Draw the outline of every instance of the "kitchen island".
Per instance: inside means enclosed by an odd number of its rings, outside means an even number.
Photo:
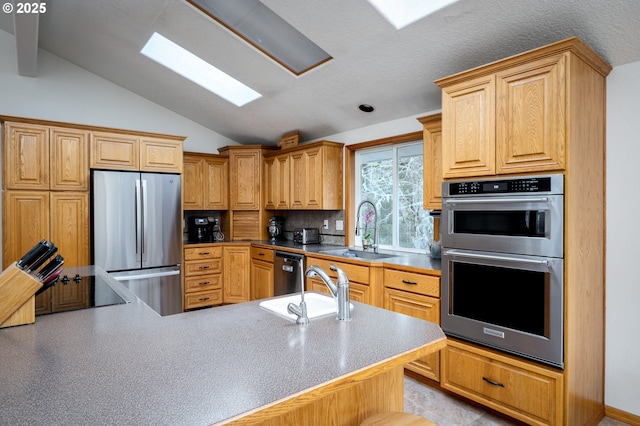
[[[126,295],[130,303],[42,316],[34,324],[0,330],[0,397],[3,402],[0,424],[169,424],[202,425],[219,423],[306,424],[357,424],[368,416],[380,411],[403,411],[403,364],[445,347],[445,336],[436,324],[355,302],[351,322],[341,322],[329,317],[314,320],[304,328],[259,308],[257,301],[161,317],[116,281],[112,281],[113,288]]]

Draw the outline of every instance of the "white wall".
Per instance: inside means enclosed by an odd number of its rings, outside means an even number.
[[[15,41],[14,36],[0,29],[0,115],[6,115],[143,131],[183,136],[187,136],[185,143],[185,151],[217,153],[217,147],[238,144],[225,137],[129,91],[51,54],[41,49],[38,54],[38,74],[36,78],[22,77],[17,74]]]
[[[609,406],[640,416],[640,308],[640,228],[640,149],[640,61],[614,68],[607,80],[607,194],[606,201],[607,205],[606,318],[606,367],[605,402]]]

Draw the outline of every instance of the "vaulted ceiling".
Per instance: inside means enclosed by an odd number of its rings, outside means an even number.
[[[299,130],[302,140],[308,140],[440,108],[440,91],[433,80],[575,35],[581,38],[614,67],[640,60],[640,0],[462,0],[400,30],[396,30],[365,0],[261,0],[271,9],[330,54],[332,60],[309,72],[297,77],[183,0],[111,0],[107,1],[47,0],[47,12],[34,19],[15,22],[11,14],[0,13],[0,29],[14,34],[18,28],[18,51],[23,63],[21,72],[28,76],[31,59],[37,60],[35,45],[47,51],[238,142],[274,144],[288,131]],[[194,84],[139,53],[153,32],[160,33],[261,93],[261,98],[239,108]],[[365,113],[357,108],[362,103],[374,105],[375,112]],[[37,65],[31,65],[32,73],[38,78]]]

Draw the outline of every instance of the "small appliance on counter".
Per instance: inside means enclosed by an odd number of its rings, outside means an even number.
[[[205,217],[189,217],[187,222],[188,234],[188,238],[189,242],[208,242],[213,241],[213,224]]]
[[[274,216],[270,218],[269,223],[267,227],[267,231],[269,236],[269,241],[275,241],[283,238],[284,224],[284,218],[281,216]]]
[[[224,239],[224,235],[221,231],[221,229],[219,221],[217,218],[212,218],[214,219],[209,218],[210,220],[213,240],[217,242],[219,241],[223,241]]]
[[[318,228],[295,228],[293,234],[293,241],[294,243],[306,245],[307,244],[316,244],[320,243],[320,236]]]

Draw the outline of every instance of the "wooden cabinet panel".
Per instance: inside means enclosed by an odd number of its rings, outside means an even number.
[[[185,295],[185,303],[184,309],[186,310],[205,307],[222,304],[222,289],[213,289],[215,290],[203,291],[205,292],[190,293]]]
[[[323,181],[326,177],[324,173],[321,148],[313,148],[304,151],[306,168],[305,191],[304,208],[309,209],[322,209],[324,205],[323,202],[323,191],[324,185]]]
[[[251,264],[251,300],[269,298],[274,296],[274,266],[273,262],[258,260],[252,257]]]
[[[223,290],[223,303],[235,303],[250,301],[251,260],[251,256],[250,245],[236,246],[223,246],[224,279]]]
[[[186,261],[184,266],[185,272],[185,276],[206,275],[213,273],[222,271],[222,259],[209,259],[205,260],[191,261]]]
[[[182,141],[178,141],[158,138],[142,137],[140,140],[140,170],[150,172],[182,173],[183,156]]]
[[[89,191],[89,132],[80,130],[60,128],[50,128],[50,149],[51,153],[50,168],[50,190],[85,191]]]
[[[3,143],[3,188],[12,189],[49,190],[49,163],[50,159],[49,132],[48,127],[21,123],[12,123],[8,122],[4,124]]]
[[[187,261],[193,260],[214,259],[218,259],[222,258],[222,246],[218,245],[218,246],[188,247],[184,249],[184,260]]]
[[[516,360],[493,352],[449,339],[448,346],[443,351],[442,386],[475,401],[479,402],[529,424],[542,425],[560,425],[563,421],[562,396],[563,388],[563,378],[561,373]]]
[[[442,169],[442,133],[441,126],[442,114],[435,114],[417,119],[423,124],[424,181],[423,183],[424,187],[423,208],[429,210],[440,210],[442,207],[442,178],[443,174]]]
[[[290,205],[290,156],[286,154],[273,157],[265,158],[264,165],[264,182],[263,180],[265,208],[275,210],[284,210],[289,209]]]
[[[306,182],[308,178],[308,172],[306,166],[306,157],[303,151],[298,151],[290,154],[291,167],[290,175],[291,177],[289,190],[290,192],[290,209],[304,209],[306,206],[306,201],[307,193]]]
[[[268,249],[256,247],[251,247],[251,258],[254,259],[273,263],[275,254],[273,249]]]
[[[91,137],[90,162],[91,168],[104,169],[125,170],[139,170],[140,163],[139,158],[139,137],[130,135],[98,132],[92,132]]]
[[[49,217],[50,201],[49,191],[4,191],[3,195],[2,216],[3,229],[2,260],[4,269],[19,258],[37,243],[43,239],[49,239],[50,231]]]
[[[206,157],[203,161],[204,171],[203,169],[204,183],[204,210],[227,210],[229,205],[228,200],[228,188],[229,184],[228,171],[228,158],[215,157]]]
[[[204,245],[196,247],[191,246],[183,248],[184,267],[184,283],[183,287],[184,297],[184,309],[187,310],[222,304],[223,269],[223,249],[221,245]]]
[[[457,177],[495,175],[495,75],[489,75],[476,78],[443,88],[442,95],[442,124],[443,134],[442,144],[443,174],[445,178]]]
[[[214,289],[222,289],[223,278],[221,273],[216,274],[211,274],[199,276],[193,276],[185,277],[184,284],[184,289],[185,293],[189,293],[213,290]]]
[[[341,268],[347,275],[350,281],[354,281],[365,284],[369,284],[369,267],[331,260],[324,259],[311,256],[307,256],[306,262],[307,266],[316,265],[325,271],[331,278],[336,279],[337,277],[337,272],[331,269],[330,265],[333,264]]]
[[[387,288],[384,289],[384,307],[392,311],[415,317],[439,324],[440,322],[440,300],[437,298],[419,295]],[[435,353],[419,359],[409,364],[405,367],[423,376],[436,381],[440,381],[440,353]]]
[[[349,296],[350,300],[362,303],[371,304],[370,291],[370,287],[366,285],[355,282],[350,282],[350,287]],[[331,294],[329,290],[322,280],[315,278],[307,278],[306,289],[309,291],[316,291],[328,294]]]
[[[203,205],[204,197],[203,193],[204,189],[202,161],[199,157],[185,154],[183,160],[183,186],[182,201],[184,210],[203,210]]]
[[[230,178],[230,208],[233,210],[259,210],[261,206],[260,201],[261,158],[260,149],[234,150],[230,152],[229,158]]]
[[[440,277],[414,273],[384,268],[384,286],[387,287],[418,294],[440,298]]]
[[[498,73],[496,83],[497,98],[496,115],[496,156],[498,173],[513,173],[550,170],[562,170],[565,166],[565,131],[566,111],[565,82],[567,54],[542,59]]]
[[[51,229],[50,236],[51,241],[55,243],[65,260],[65,266],[82,266],[91,264],[90,242],[89,192],[50,192],[50,225]]]

